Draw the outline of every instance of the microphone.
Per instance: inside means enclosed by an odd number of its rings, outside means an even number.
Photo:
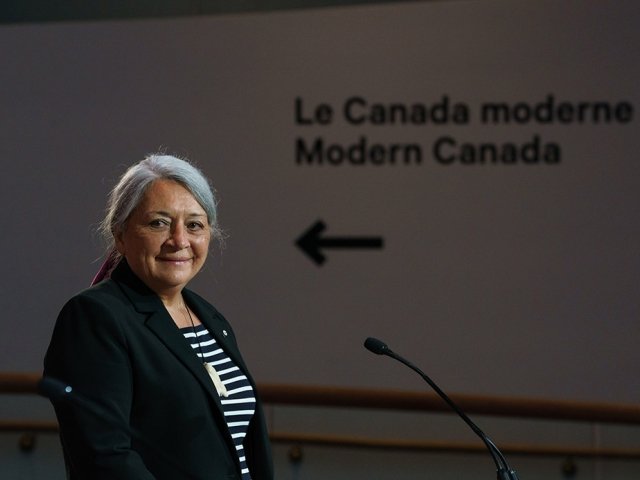
[[[372,337],[368,337],[364,343],[365,348],[378,355],[386,355],[402,363],[420,375],[427,383],[462,419],[472,430],[483,441],[492,457],[497,469],[497,480],[518,480],[516,472],[510,468],[504,456],[493,442],[435,383],[423,372],[418,367],[394,352],[382,341]]]
[[[73,389],[72,387],[53,377],[45,376],[38,381],[37,388],[39,395],[49,398],[52,402],[66,401],[68,396],[72,393]]]
[[[78,407],[82,410],[89,413],[93,416],[107,421],[107,423],[122,429],[131,436],[135,436],[135,434],[129,425],[116,419],[110,414],[102,410],[98,404],[75,392],[72,386],[54,377],[48,376],[44,376],[38,381],[37,390],[40,395],[49,399],[54,405],[59,404],[64,404]]]
[[[390,351],[387,345],[383,342],[377,339],[372,337],[368,337],[365,341],[364,346],[369,350],[374,353],[379,355],[383,355]]]

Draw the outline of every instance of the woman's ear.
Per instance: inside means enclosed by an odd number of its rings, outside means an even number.
[[[115,247],[117,251],[120,255],[125,256],[126,249],[125,248],[125,243],[123,238],[124,236],[122,231],[118,231],[120,232],[114,232],[113,234],[115,243]]]

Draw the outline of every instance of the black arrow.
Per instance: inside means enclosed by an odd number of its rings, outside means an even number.
[[[297,239],[296,245],[314,261],[320,267],[327,259],[320,249],[382,249],[384,240],[380,237],[321,237],[322,232],[327,228],[322,220],[319,220]]]

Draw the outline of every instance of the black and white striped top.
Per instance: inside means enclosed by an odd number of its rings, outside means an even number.
[[[250,421],[255,412],[255,398],[253,390],[247,378],[222,349],[218,345],[205,326],[201,324],[194,327],[188,327],[180,329],[184,336],[189,342],[199,358],[202,358],[215,369],[227,391],[228,397],[221,396],[220,398],[228,428],[235,445],[240,462],[242,474],[242,480],[252,480],[246,461],[243,444]]]

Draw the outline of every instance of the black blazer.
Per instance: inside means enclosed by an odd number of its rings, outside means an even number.
[[[73,297],[63,308],[58,318],[45,360],[44,375],[52,377],[72,386],[76,395],[87,400],[99,414],[75,407],[68,402],[54,402],[68,475],[72,480],[120,480],[241,479],[240,466],[223,414],[218,394],[204,367],[178,329],[157,295],[139,280],[123,259],[109,279]],[[185,300],[222,347],[255,386],[241,357],[230,325],[214,307],[193,292],[183,289]],[[263,411],[259,401],[244,442],[247,461],[253,480],[271,480],[273,476],[272,460]]]

